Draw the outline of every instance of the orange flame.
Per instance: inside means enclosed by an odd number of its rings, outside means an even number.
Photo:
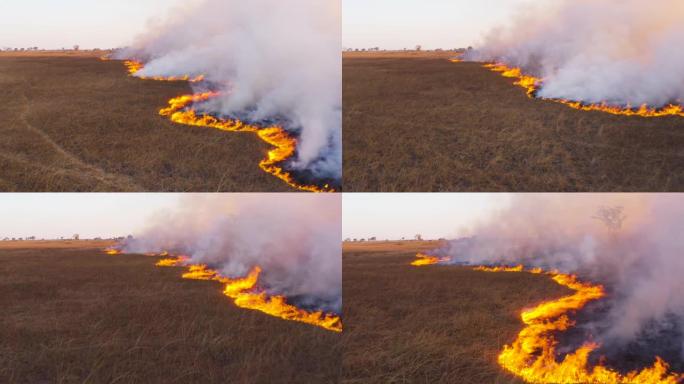
[[[630,105],[623,107],[600,103],[588,104],[580,102],[563,99],[545,98],[547,100],[563,104],[575,109],[586,111],[598,111],[616,115],[645,117],[684,116],[684,106],[671,104],[660,108],[654,108],[644,104],[638,107],[634,107]],[[527,96],[534,99],[536,94],[544,80],[524,74],[520,68],[511,68],[503,64],[497,63],[484,64],[484,67],[501,74],[504,77],[517,79],[514,84],[526,89]]]
[[[321,311],[310,312],[289,304],[284,296],[270,296],[258,289],[258,279],[262,269],[257,266],[244,278],[233,279],[222,276],[217,271],[209,269],[204,265],[190,265],[187,272],[181,276],[185,279],[216,281],[224,285],[223,294],[232,299],[237,306],[243,308],[257,310],[272,316],[291,321],[295,321],[317,326],[333,332],[342,332],[342,322],[339,316]],[[178,266],[186,262],[187,258],[161,259],[156,266]]]
[[[566,355],[561,362],[556,360],[556,347],[557,343],[553,332],[565,331],[575,325],[567,315],[581,309],[589,302],[605,297],[603,286],[579,281],[576,276],[554,272],[544,272],[539,268],[527,271],[521,266],[515,267],[478,267],[474,270],[489,272],[519,272],[544,273],[550,276],[557,283],[574,291],[574,294],[555,300],[544,302],[521,313],[521,318],[525,326],[511,345],[506,345],[498,357],[499,365],[529,383],[602,383],[675,384],[684,379],[684,375],[669,372],[669,365],[658,356],[652,366],[638,371],[633,371],[624,375],[600,364],[589,368],[589,355],[599,347],[597,343],[587,342],[574,352]]]
[[[187,75],[182,76],[173,76],[169,77],[155,76],[151,77],[143,76],[135,76],[144,80],[169,81],[173,82],[178,81],[201,82],[206,78],[202,75],[192,78]],[[128,60],[123,62],[130,75],[135,75],[144,68],[144,64],[140,62],[131,60]]]
[[[104,252],[108,255],[118,255],[122,253],[120,250],[112,248],[109,248],[104,250]]]
[[[442,262],[446,262],[450,260],[448,257],[440,258],[421,253],[416,254],[417,259],[410,263],[413,266],[425,266],[437,264]]]
[[[297,141],[281,127],[277,126],[262,128],[244,123],[238,120],[222,119],[204,114],[198,114],[189,107],[194,103],[205,101],[218,96],[218,92],[208,92],[189,95],[183,95],[169,100],[169,106],[160,110],[159,114],[176,123],[198,127],[207,127],[232,132],[253,132],[263,141],[274,147],[259,164],[261,170],[276,177],[297,190],[320,193],[325,192],[335,192],[334,188],[327,184],[323,186],[301,184],[295,180],[291,173],[284,170],[280,165],[295,154]],[[205,77],[201,76],[192,79],[186,77],[139,77],[142,79],[164,81],[185,81],[196,82],[203,81]],[[142,63],[135,61],[124,61],[130,75],[134,75],[144,67]]]

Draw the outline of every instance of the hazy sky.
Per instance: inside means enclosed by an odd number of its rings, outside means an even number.
[[[144,31],[148,20],[155,18],[161,18],[177,5],[189,0],[0,0],[0,47],[24,47],[35,46],[48,49],[70,48],[77,43],[83,48],[114,48],[130,44],[135,36]]]
[[[51,238],[68,237],[77,233],[83,238],[123,236],[134,233],[143,228],[148,217],[162,209],[176,207],[181,194],[139,194],[117,193],[111,194],[89,193],[46,193],[42,194],[16,193],[1,193],[0,198],[0,239],[6,237],[20,237],[35,236],[39,238]]]
[[[378,46],[384,49],[399,49],[406,48],[413,49],[418,43],[427,49],[440,48],[455,48],[475,45],[482,35],[492,28],[507,22],[518,9],[524,8],[524,4],[533,0],[343,0],[343,46],[347,48],[364,48]]]
[[[476,221],[486,219],[495,211],[509,204],[511,196],[506,194],[433,193],[417,194],[410,193],[378,194],[351,193],[343,195],[343,238],[367,238],[375,235],[379,240],[407,238],[411,238],[416,234],[421,234],[425,239],[450,238],[467,235],[467,231]]]

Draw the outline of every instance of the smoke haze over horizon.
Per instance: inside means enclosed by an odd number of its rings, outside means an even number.
[[[263,269],[259,281],[270,293],[294,297],[304,303],[329,311],[340,312],[342,304],[341,267],[341,197],[337,194],[265,194],[191,195],[183,197],[175,208],[163,210],[150,217],[147,228],[134,235],[134,239],[126,241],[122,246],[125,252],[138,253],[158,253],[165,251],[190,257],[189,264],[205,264],[228,277],[245,277],[256,265]]]
[[[652,107],[661,107],[670,103],[681,104],[684,97],[684,75],[681,69],[684,64],[684,55],[677,47],[684,37],[684,3],[677,0],[656,0],[646,6],[642,0],[562,0],[542,4],[530,2],[528,6],[522,7],[509,25],[493,28],[477,49],[466,55],[466,59],[477,61],[494,61],[521,68],[527,73],[543,79],[543,84],[538,93],[540,97],[572,100],[593,103],[605,102],[610,105],[635,107],[645,104]]]
[[[673,316],[679,338],[680,351],[684,351],[684,298],[681,294],[684,289],[684,241],[680,235],[684,230],[684,197],[678,195],[634,194],[534,194],[515,196],[509,208],[491,216],[487,221],[474,225],[471,237],[454,240],[435,252],[438,256],[450,256],[452,263],[466,263],[476,265],[523,265],[577,274],[582,278],[606,285],[612,307],[600,327],[602,333],[598,336],[608,342],[622,345],[635,341],[649,327],[672,326]]]
[[[201,106],[210,112],[225,116],[237,116],[249,121],[285,120],[287,129],[296,131],[298,139],[297,156],[293,165],[297,169],[306,169],[321,177],[341,178],[341,102],[342,88],[341,59],[341,11],[339,1],[295,0],[284,2],[273,0],[258,0],[247,2],[232,0],[199,0],[181,6],[168,19],[154,24],[129,47],[117,53],[117,58],[134,58],[145,62],[145,68],[136,74],[140,76],[160,76],[205,75],[208,82],[219,87],[220,97]]]

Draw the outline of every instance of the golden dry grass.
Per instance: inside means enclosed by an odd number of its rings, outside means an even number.
[[[360,54],[346,54],[343,61],[344,182],[346,191],[509,191],[682,191],[684,187],[684,118],[676,117],[650,119],[579,111],[554,102],[529,99],[522,88],[513,85],[513,79],[507,79],[474,63],[453,63],[442,57],[380,52]]]
[[[0,54],[0,113],[3,117],[0,127],[0,191],[291,191],[290,187],[259,169],[259,162],[270,148],[253,134],[226,132],[175,124],[158,114],[159,109],[165,107],[170,98],[191,92],[188,83],[147,81],[129,77],[122,63],[117,61],[102,61],[85,53],[52,54],[38,52],[21,55]]]
[[[0,250],[0,307],[0,383],[11,383],[323,383],[335,382],[339,379],[340,335],[304,324],[281,320],[259,312],[237,308],[222,294],[219,286],[212,282],[180,279],[183,268],[160,268],[153,266],[157,258],[138,255],[109,256],[92,249],[34,249]]]
[[[496,361],[497,355],[505,344],[513,341],[523,325],[518,316],[522,309],[544,300],[562,296],[568,292],[544,276],[514,273],[495,274],[475,271],[466,267],[443,266],[413,267],[409,265],[417,252],[432,249],[437,242],[380,242],[382,243],[345,244],[343,248],[343,269],[345,328],[344,334],[343,383],[520,383],[517,379],[501,370]]]

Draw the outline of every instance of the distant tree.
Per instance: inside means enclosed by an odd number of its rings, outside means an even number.
[[[416,234],[415,236],[414,234],[414,239],[418,241],[422,241],[423,239],[421,234]]]
[[[415,48],[416,51],[421,51],[422,47],[421,45],[416,45]]]
[[[74,45],[73,48],[74,51],[79,51],[80,47],[79,45]]]
[[[598,209],[596,214],[592,218],[598,220],[602,222],[611,229],[618,230],[621,228],[626,216],[623,211],[624,207],[620,206],[616,206],[610,207],[603,206]]]
[[[371,237],[367,240],[372,241],[376,241],[376,237]]]
[[[72,236],[73,240],[79,240],[80,238],[79,234],[75,234]]]

